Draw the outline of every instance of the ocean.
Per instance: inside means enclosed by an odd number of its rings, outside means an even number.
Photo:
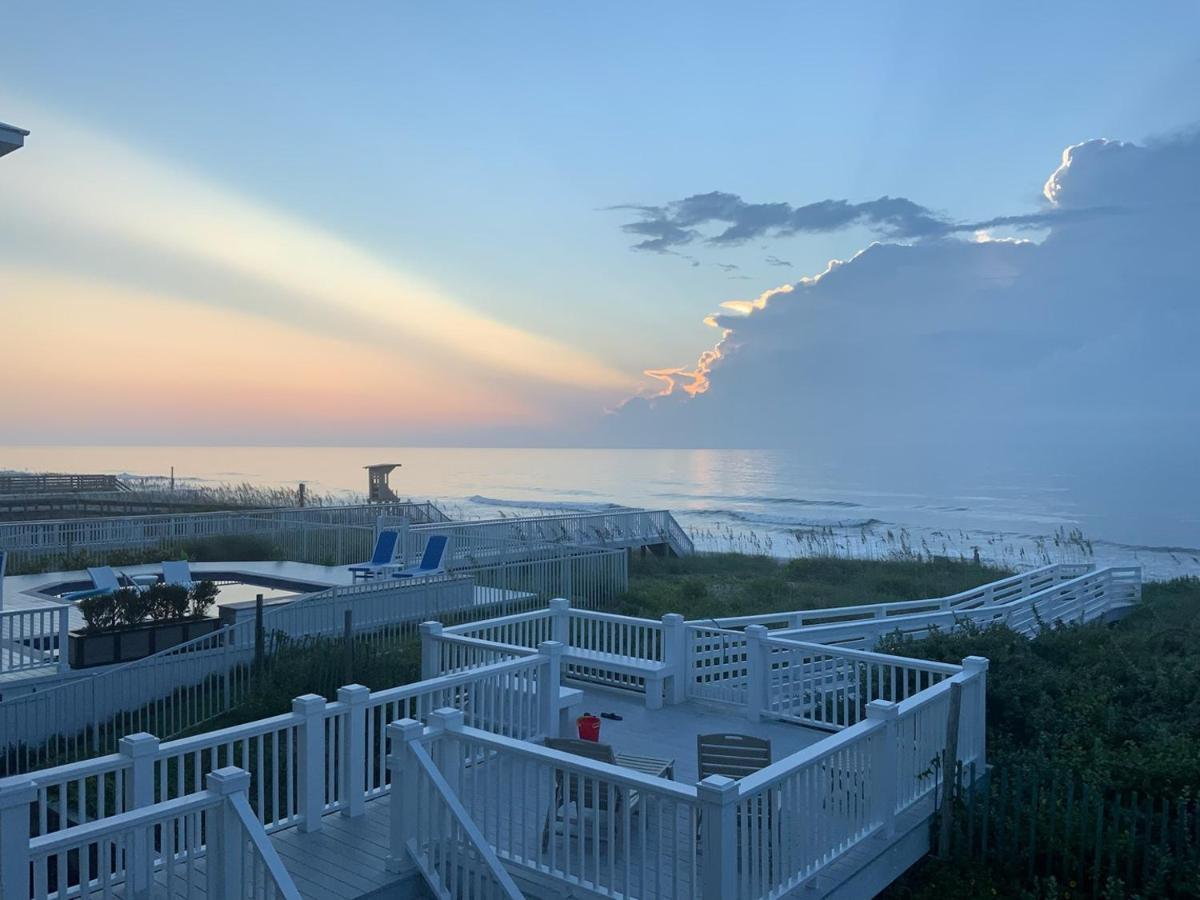
[[[1152,470],[1130,481],[1144,466],[1104,471],[1023,472],[1018,465],[982,469],[964,465],[853,465],[809,459],[800,451],[744,450],[537,449],[325,447],[226,447],[0,446],[0,469],[166,476],[173,465],[180,483],[245,483],[267,487],[307,485],[309,491],[352,498],[366,493],[365,464],[399,462],[390,482],[398,495],[437,501],[454,517],[469,518],[629,506],[671,509],[703,549],[760,552],[785,557],[826,553],[877,558],[910,553],[973,557],[1017,567],[1063,561],[1142,565],[1150,578],[1200,574],[1200,494],[1193,480],[1159,479]]]

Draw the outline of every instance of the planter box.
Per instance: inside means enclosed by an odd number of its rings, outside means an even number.
[[[155,623],[94,633],[72,632],[69,636],[69,665],[75,669],[133,661],[214,632],[222,626],[218,618],[204,618]]]

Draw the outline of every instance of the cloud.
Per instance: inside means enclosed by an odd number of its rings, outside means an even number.
[[[781,259],[773,255],[768,255],[764,261],[769,265],[779,267],[792,267],[792,263],[789,261]]]
[[[1194,222],[1200,203],[1200,138],[1193,135],[1145,145],[1092,140],[1069,148],[1045,186],[1049,209],[1033,216],[1006,217],[955,226],[908,244],[878,242],[825,271],[747,300],[730,300],[704,321],[720,331],[720,339],[692,365],[654,369],[664,388],[655,396],[633,398],[604,420],[601,441],[658,446],[795,447],[861,458],[869,466],[894,457],[911,464],[971,460],[981,466],[1038,454],[1057,454],[1070,472],[1090,460],[1111,460],[1133,441],[1165,451],[1200,444],[1200,367],[1193,362],[1200,339],[1200,269],[1195,265]],[[729,194],[670,211],[692,225],[718,214],[740,216],[744,209]],[[1036,224],[1049,229],[1042,241],[990,239],[986,227]],[[771,228],[791,219],[776,210]]]
[[[716,266],[724,271],[729,272],[740,270],[740,266],[733,264],[715,263]]]
[[[36,151],[7,158],[3,169],[5,216],[0,228],[1,244],[25,239],[24,232],[37,230],[44,238],[42,251],[80,275],[119,278],[131,289],[145,290],[147,278],[175,278],[174,293],[191,293],[193,301],[226,307],[225,291],[247,295],[249,309],[285,328],[305,327],[323,335],[347,331],[328,322],[356,323],[356,334],[344,336],[351,343],[386,339],[397,357],[416,344],[437,354],[441,369],[462,369],[585,390],[611,392],[631,389],[631,378],[584,351],[481,313],[435,284],[313,222],[282,211],[100,133],[31,107],[21,119],[38,123]],[[132,261],[119,275],[93,250],[104,245],[106,256]],[[201,278],[223,286],[208,299],[194,286]]]
[[[1094,207],[1062,208],[1060,203],[1046,210],[1028,214],[997,217],[977,222],[955,222],[907,198],[886,196],[856,204],[843,199],[828,199],[795,207],[786,202],[748,203],[735,194],[716,191],[694,195],[662,206],[632,205],[613,206],[608,209],[634,211],[641,217],[620,227],[624,232],[646,238],[632,245],[633,250],[665,253],[676,247],[700,242],[713,246],[736,246],[753,239],[790,237],[798,234],[831,232],[857,226],[869,228],[882,236],[896,240],[929,239],[999,227],[1039,229],[1070,220],[1107,215],[1120,210],[1113,204]],[[775,256],[766,260],[773,265],[791,265]],[[702,226],[724,226],[710,233],[703,231]]]

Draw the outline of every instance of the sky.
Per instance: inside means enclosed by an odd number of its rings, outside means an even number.
[[[1185,354],[1196,280],[1180,242],[1200,161],[1189,135],[1200,118],[1200,7],[1194,3],[1094,4],[486,4],[122,3],[8,2],[0,61],[0,119],[32,131],[24,149],[0,159],[0,306],[4,310],[2,443],[594,444],[768,446],[860,433],[864,421],[898,430],[948,409],[973,427],[1002,408],[1015,429],[1045,421],[1068,401],[1085,431],[1112,417],[1174,430],[1188,366],[1148,375],[1138,354],[1163,344]],[[1080,144],[1076,181],[1045,191],[1066,150]],[[1155,283],[1160,309],[1135,299],[1160,255]],[[1149,202],[1129,184],[1161,185]]]

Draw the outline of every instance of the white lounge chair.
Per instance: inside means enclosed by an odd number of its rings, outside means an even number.
[[[121,577],[125,580],[125,584],[121,583],[116,572],[108,565],[98,567],[89,567],[87,571],[93,583],[93,588],[70,592],[62,595],[64,601],[71,602],[89,597],[106,595],[114,593],[124,587],[142,588],[132,579],[122,572]]]
[[[389,571],[387,577],[402,578],[410,578],[444,574],[449,545],[449,535],[429,535],[421,560],[417,565]]]
[[[399,537],[399,529],[384,529],[379,532],[371,559],[367,562],[348,566],[354,580],[367,579],[386,572],[394,563]]]
[[[189,563],[185,560],[178,561],[163,561],[162,566],[162,579],[165,584],[183,586],[190,589],[194,584],[190,571]]]

